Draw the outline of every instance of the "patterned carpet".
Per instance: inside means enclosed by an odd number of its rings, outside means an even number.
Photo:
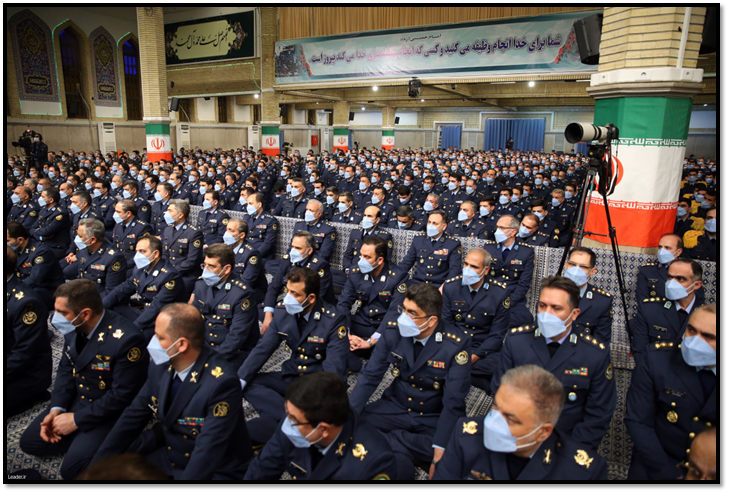
[[[609,480],[622,480],[626,478],[632,452],[632,443],[623,424],[626,398],[634,362],[629,353],[630,347],[611,252],[607,250],[596,250],[598,271],[592,282],[598,287],[613,294],[614,303],[613,338],[610,345],[618,396],[617,407],[612,419],[610,428],[597,452],[609,462]],[[46,479],[62,479],[59,473],[62,457],[37,458],[25,455],[18,446],[21,434],[30,423],[49,403],[42,403],[29,410],[6,421],[7,443],[6,467],[8,473],[22,469],[35,469]],[[532,289],[527,295],[528,306],[535,312],[538,286],[541,279],[556,273],[563,250],[541,247],[536,247],[535,252],[535,266]],[[621,262],[625,277],[628,317],[633,318],[636,309],[635,296],[636,272],[641,265],[654,260],[652,256],[621,252]],[[491,405],[491,398],[479,389],[472,387],[466,399],[468,417],[485,416]],[[281,226],[277,243],[277,257],[288,251],[296,219],[278,218]],[[707,303],[716,303],[716,263],[702,262]],[[352,225],[335,224],[339,237],[331,263],[334,268],[341,268],[341,262]],[[406,255],[413,233],[396,230],[389,230],[394,236],[393,260],[397,262]],[[268,372],[279,369],[286,355],[280,347],[270,359],[261,371]],[[60,361],[62,336],[54,330],[52,341],[54,362],[54,370]],[[463,255],[471,248],[481,246],[481,240],[462,239]],[[373,396],[376,400],[392,381],[392,376],[389,372]],[[256,411],[243,399],[243,405],[247,420],[257,417]],[[427,479],[427,472],[417,469],[415,479]],[[356,382],[357,373],[349,376],[350,392]],[[196,218],[200,208],[193,206],[190,218]],[[227,211],[231,217],[239,217],[242,213]]]

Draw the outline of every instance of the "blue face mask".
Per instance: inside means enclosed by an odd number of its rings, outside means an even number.
[[[695,367],[703,367],[716,365],[716,351],[702,338],[698,336],[692,336],[684,338],[681,345],[681,352],[685,362],[690,366]]]
[[[468,220],[468,213],[465,211],[464,210],[460,210],[457,217],[459,221],[464,222]]]
[[[499,453],[511,453],[523,448],[532,446],[537,442],[535,441],[517,446],[517,441],[533,434],[541,428],[541,424],[529,433],[521,437],[513,437],[510,430],[508,423],[501,413],[493,408],[484,419],[484,446],[491,451]]]
[[[389,184],[385,183],[384,185],[383,183],[383,187],[384,187],[386,191],[388,191],[392,188],[391,187]]]
[[[561,203],[558,198],[553,198],[551,203],[553,207],[559,207]]]
[[[688,291],[688,288],[683,287],[676,279],[670,279],[665,284],[665,288],[666,298],[673,301],[680,300],[686,298],[691,292]]]
[[[371,229],[374,225],[374,224],[370,218],[366,217],[365,216],[362,220],[362,227],[367,230]]]
[[[405,229],[407,228],[407,224],[400,221],[398,221],[398,229]]]
[[[97,198],[102,196],[102,192],[100,190],[96,189],[95,188],[93,193],[94,197],[98,197]]]
[[[51,323],[64,336],[71,333],[75,331],[77,327],[73,324],[80,315],[80,313],[71,321],[69,321],[59,313],[55,312],[53,317]]]
[[[553,314],[546,312],[542,312],[537,315],[537,322],[542,335],[548,339],[555,337],[565,332],[567,328],[571,325],[571,320],[568,324],[563,320]],[[570,317],[574,311],[574,310],[570,313]]]
[[[169,362],[171,358],[176,356],[180,353],[178,352],[170,356],[167,352],[169,348],[166,349],[162,348],[158,338],[155,336],[153,336],[147,346],[148,352],[155,365],[161,365]],[[177,339],[174,343],[170,345],[170,348],[174,346],[181,339]]]
[[[373,195],[371,201],[373,205],[377,205],[382,200],[377,196]]]
[[[309,223],[313,223],[316,219],[315,215],[310,211],[308,209],[305,213],[305,221]]]
[[[282,431],[296,448],[308,448],[312,445],[319,442],[323,437],[323,435],[317,440],[313,442],[309,442],[308,438],[318,429],[319,425],[313,429],[310,433],[305,436],[302,435],[297,426],[292,423],[288,417],[284,417],[281,427]]]
[[[423,209],[427,212],[434,210],[434,207],[431,202],[426,201],[423,206]]]
[[[453,182],[449,182],[448,187],[448,189],[452,191],[456,190],[457,186],[457,184]]]
[[[166,211],[163,216],[165,221],[168,225],[173,226],[175,222],[175,220],[171,215],[170,213]]]
[[[537,177],[534,181],[534,183],[537,187],[538,186],[542,185],[542,180],[538,178]]]
[[[70,210],[73,214],[77,214],[81,212],[81,210],[77,205],[72,203],[70,206]]]
[[[292,264],[296,264],[301,263],[304,259],[303,255],[300,252],[294,248],[292,248],[289,253],[290,259],[292,263]]]
[[[430,224],[428,224],[426,228],[427,235],[432,238],[437,237],[440,233],[440,232],[439,228],[434,225]]]
[[[675,258],[674,254],[667,250],[663,248],[659,248],[657,256],[659,263],[663,264],[667,264],[673,261]]]
[[[677,210],[677,217],[683,217],[687,215],[688,213],[688,212],[685,208],[681,207],[678,207]]]
[[[432,317],[429,317],[422,325],[418,326],[409,315],[403,313],[397,318],[398,328],[400,333],[402,337],[414,337],[418,336],[422,332],[427,329],[427,324]],[[426,328],[421,328],[425,326]]]
[[[212,208],[212,204],[209,201],[205,200],[204,201],[202,205],[202,206],[204,210],[207,210]]]
[[[518,236],[522,238],[526,238],[530,236],[531,233],[530,232],[525,226],[520,226],[518,234]]]
[[[283,301],[286,311],[291,315],[295,315],[302,312],[309,305],[308,301],[303,305],[296,300],[290,293],[287,293]]]
[[[47,203],[46,202],[41,196],[38,200],[38,202],[39,206],[43,207],[46,206]]]
[[[508,235],[502,231],[503,230],[497,228],[494,233],[495,240],[499,243],[503,243],[508,240]]]
[[[505,205],[506,205],[510,202],[510,198],[509,197],[505,195],[501,195],[499,199],[500,204]]]
[[[340,213],[344,213],[348,210],[348,206],[345,204],[340,202],[338,205],[338,209]]]
[[[206,284],[211,287],[217,286],[221,281],[221,277],[213,272],[203,268],[202,274],[202,278],[205,283]]]
[[[716,219],[714,218],[710,218],[705,222],[704,226],[705,230],[711,233],[716,233]]]
[[[464,267],[462,271],[462,285],[472,285],[478,283],[481,279],[481,275],[477,273],[469,267]],[[485,272],[485,267],[484,270]]]
[[[249,215],[255,215],[257,212],[257,210],[255,206],[249,204],[248,206],[247,204],[246,210]]]
[[[449,183],[449,179],[445,177],[441,177],[443,178],[441,180],[442,184],[447,184]]]
[[[579,287],[581,287],[587,283],[589,278],[582,268],[575,266],[570,268],[565,272],[564,277],[571,280]]]
[[[365,259],[361,257],[360,258],[358,262],[358,268],[359,266],[361,272],[365,274],[369,273],[373,271],[375,267],[371,264]]]

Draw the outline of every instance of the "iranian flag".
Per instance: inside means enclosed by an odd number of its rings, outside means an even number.
[[[382,148],[385,150],[391,150],[394,146],[395,138],[395,134],[394,130],[382,130]]]
[[[335,128],[333,132],[334,143],[333,148],[335,152],[339,151],[348,152],[349,133],[348,129],[344,128]]]
[[[170,133],[170,128],[169,124],[146,124],[146,137],[147,157],[149,161],[154,162],[163,159],[168,161],[172,159],[172,153]]]
[[[647,248],[656,246],[664,233],[673,232],[680,188],[682,163],[685,154],[692,104],[691,98],[635,97],[596,100],[595,125],[615,124],[620,130],[619,141],[613,141],[612,169],[617,178],[614,194],[608,196],[608,205],[612,223],[615,228],[619,245]],[[607,220],[602,197],[594,191],[585,223],[585,231],[608,234]],[[598,242],[610,244],[609,237],[592,236],[588,237]]]
[[[279,126],[262,126],[261,129],[262,149],[262,153],[269,156],[274,156],[280,154],[279,130]]]

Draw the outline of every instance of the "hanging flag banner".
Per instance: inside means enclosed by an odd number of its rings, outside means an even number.
[[[394,140],[395,134],[394,130],[382,130],[382,149],[388,151],[394,148]]]
[[[172,160],[172,153],[170,133],[170,129],[169,124],[145,124],[146,133],[147,157],[150,162],[155,162],[164,159],[168,161]]]
[[[583,65],[580,59],[573,26],[576,21],[602,11],[577,12],[488,22],[451,25],[435,28],[405,29],[389,30],[276,42],[275,52],[275,79],[277,84],[361,78],[386,78],[416,76],[474,75],[497,72],[501,74],[527,71],[531,74],[552,73],[597,72],[597,66]]]
[[[280,154],[280,135],[278,126],[262,126],[261,129],[262,149],[262,153],[268,156],[275,156]]]
[[[334,143],[333,147],[335,152],[340,151],[347,153],[349,149],[348,147],[349,139],[349,130],[345,128],[333,128],[334,139]]]
[[[596,100],[594,125],[616,124],[620,131],[620,140],[613,142],[612,168],[617,178],[614,194],[608,196],[608,206],[612,224],[616,231],[618,244],[646,248],[655,247],[664,233],[673,231],[681,182],[681,171],[686,148],[692,102],[689,98],[636,97]],[[595,191],[590,199],[590,207],[585,223],[585,231],[608,235],[608,228],[603,198]],[[587,236],[593,240],[609,245],[611,239],[606,236]]]

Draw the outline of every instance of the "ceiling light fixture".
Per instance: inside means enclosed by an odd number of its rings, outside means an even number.
[[[254,98],[257,99],[259,98],[259,94],[254,94]]]
[[[361,110],[364,111],[367,109],[364,107],[362,107]]]
[[[528,82],[529,87],[533,87],[535,86],[535,82],[533,81],[529,81],[529,84]]]
[[[378,89],[378,86],[374,85],[372,89],[375,91],[379,90]]]
[[[425,100],[423,99],[421,99],[421,102],[425,102]]]
[[[503,84],[514,84],[517,82],[513,81],[506,81],[502,82],[492,82],[490,83],[494,85]]]

